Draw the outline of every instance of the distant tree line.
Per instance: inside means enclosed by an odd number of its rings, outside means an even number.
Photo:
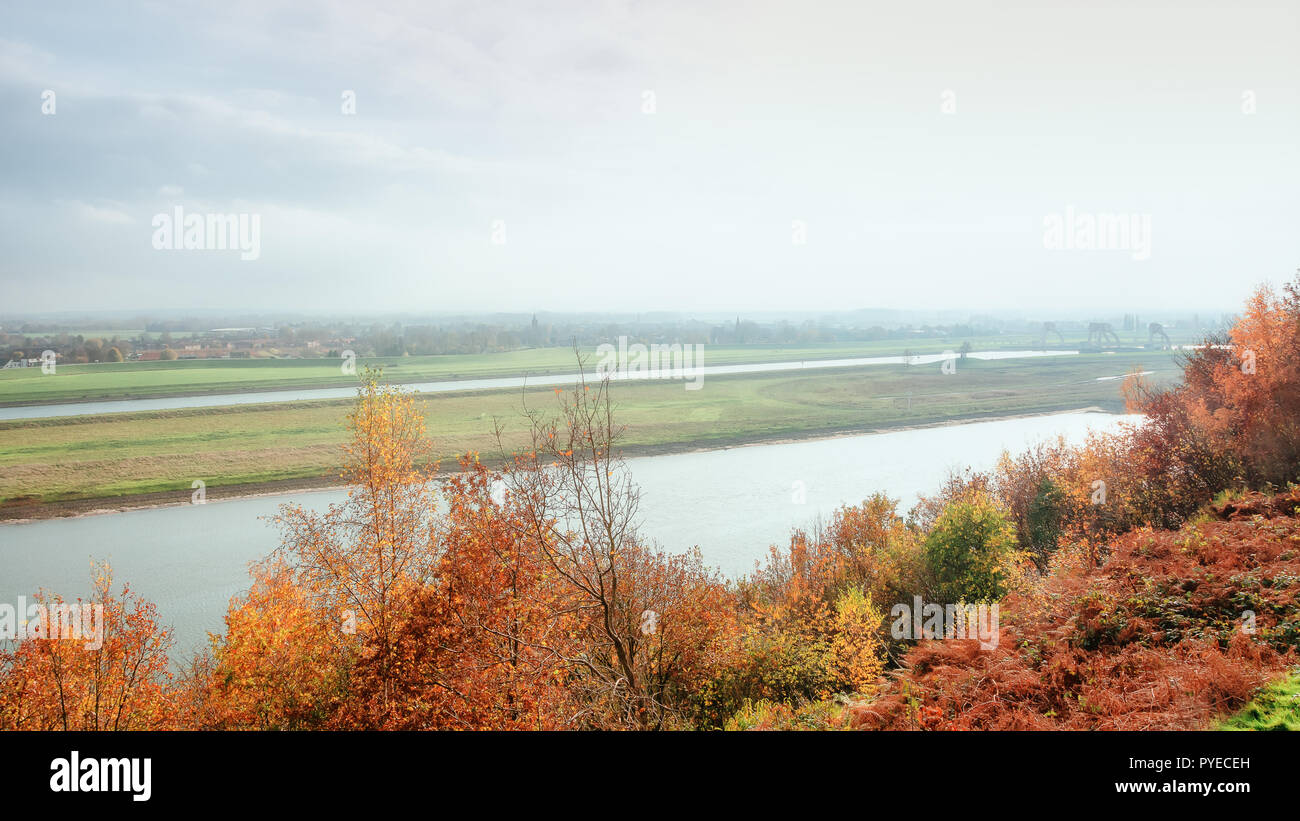
[[[496,353],[531,348],[578,345],[592,347],[624,337],[643,344],[786,345],[790,346],[937,339],[953,342],[954,349],[964,341],[1010,334],[1039,336],[1044,323],[1037,320],[1011,320],[978,314],[965,321],[941,323],[889,321],[876,312],[869,320],[859,313],[829,314],[819,319],[759,321],[738,316],[729,321],[576,315],[490,315],[455,317],[435,322],[322,320],[278,321],[264,317],[228,317],[158,321],[136,318],[133,327],[106,338],[93,338],[72,328],[30,322],[0,331],[0,354],[37,356],[42,350],[56,350],[62,362],[113,362],[113,349],[125,358],[136,352],[172,348],[173,339],[219,339],[222,345],[256,342],[263,355],[287,357],[336,356],[345,349],[363,356],[387,356]],[[1167,323],[1166,328],[1192,327],[1210,334],[1231,326],[1231,321],[1202,324],[1199,317]],[[1087,322],[1055,321],[1055,327],[1081,340]],[[1123,332],[1137,333],[1137,315],[1127,314],[1117,324]],[[96,333],[124,324],[103,322]]]

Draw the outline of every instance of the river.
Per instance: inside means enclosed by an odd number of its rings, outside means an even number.
[[[628,465],[641,489],[641,532],[668,550],[679,551],[698,544],[706,561],[732,576],[748,572],[773,543],[785,543],[792,528],[808,526],[843,504],[859,502],[873,492],[884,490],[910,508],[918,493],[935,490],[951,468],[990,468],[1003,448],[1016,451],[1033,442],[1062,435],[1075,442],[1090,428],[1102,430],[1139,417],[1077,412],[932,427],[818,440],[629,459]],[[88,593],[91,558],[110,560],[116,578],[156,604],[163,620],[175,628],[178,654],[202,646],[206,632],[219,630],[230,597],[248,588],[247,564],[274,550],[279,538],[269,519],[284,502],[296,501],[320,510],[345,496],[339,489],[222,501],[219,488],[210,488],[207,503],[22,523],[0,524],[0,602],[17,603],[17,597],[45,588],[71,598]]]

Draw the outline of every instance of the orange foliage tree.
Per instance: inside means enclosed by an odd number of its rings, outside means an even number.
[[[233,600],[225,618],[225,635],[212,637],[212,656],[198,660],[192,674],[200,677],[207,691],[199,703],[190,705],[194,726],[223,729],[295,730],[326,727],[347,695],[347,675],[353,651],[345,632],[318,607],[319,596],[312,596],[300,577],[277,556],[252,567],[253,583],[248,593]]]
[[[922,592],[928,583],[920,546],[920,533],[899,515],[896,501],[881,493],[875,493],[859,505],[842,507],[833,514],[824,539],[838,559],[837,575],[848,584],[860,586],[875,602],[900,601]]]
[[[1131,470],[1147,479],[1148,492],[1145,504],[1148,522],[1162,527],[1176,526],[1222,489],[1280,487],[1300,479],[1300,275],[1278,295],[1267,286],[1259,287],[1226,338],[1214,338],[1185,356],[1182,385],[1158,392],[1135,376],[1124,385],[1132,409],[1146,414],[1149,422],[1135,434]]]
[[[111,572],[105,563],[93,568],[93,597],[76,602],[77,611],[94,614],[74,619],[80,627],[92,627],[93,633],[69,629],[67,604],[58,596],[42,593],[35,600],[51,616],[39,618],[35,634],[18,640],[13,648],[0,652],[0,729],[57,730],[151,730],[172,728],[174,720],[168,654],[172,641],[170,630],[159,625],[155,605],[141,599],[124,585],[119,594],[113,595]]]
[[[412,591],[429,582],[436,562],[436,536],[433,517],[434,499],[428,456],[432,446],[426,437],[424,416],[409,393],[378,382],[379,374],[368,370],[363,377],[356,408],[348,418],[353,440],[345,447],[346,465],[343,475],[349,482],[348,500],[320,514],[297,505],[283,507],[278,519],[285,533],[281,549],[285,564],[293,569],[303,588],[313,599],[313,607],[334,623],[354,630],[380,683],[377,710],[390,709],[392,679],[396,675],[394,641]]]
[[[446,488],[447,514],[440,536],[442,550],[431,582],[415,590],[410,607],[394,636],[397,664],[393,675],[395,706],[384,718],[383,726],[407,729],[546,729],[561,726],[566,666],[555,646],[564,646],[573,619],[556,596],[553,572],[523,535],[524,527],[516,506],[493,498],[496,476],[472,456],[462,458],[462,473],[452,477]],[[374,655],[356,668],[357,688],[363,692],[379,685]]]

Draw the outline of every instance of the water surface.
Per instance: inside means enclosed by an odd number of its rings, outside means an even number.
[[[699,545],[706,561],[732,577],[750,571],[772,543],[786,544],[792,527],[806,527],[843,504],[859,502],[877,490],[901,499],[905,511],[919,493],[935,490],[951,469],[991,467],[1003,448],[1017,451],[1030,443],[1059,435],[1077,441],[1089,428],[1106,429],[1135,418],[1097,413],[1067,413],[780,444],[746,446],[713,451],[628,459],[629,468],[642,489],[641,532],[668,550],[678,551]],[[47,588],[70,598],[89,593],[90,558],[110,560],[117,578],[157,605],[162,619],[175,627],[179,651],[201,647],[206,631],[219,631],[230,597],[248,588],[247,564],[268,555],[280,542],[269,519],[284,502],[294,501],[321,510],[345,497],[341,489],[221,501],[219,488],[208,489],[208,503],[15,524],[0,524],[0,602],[16,603],[16,597]]]

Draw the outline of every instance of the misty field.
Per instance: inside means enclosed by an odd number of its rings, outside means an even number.
[[[338,359],[207,359],[87,364],[58,364],[55,374],[43,374],[40,368],[0,370],[0,405],[105,400],[216,393],[356,386],[357,376],[343,374]],[[359,358],[358,370],[367,366],[382,368],[386,380],[396,383],[571,373],[576,369],[573,351],[563,346],[484,354]],[[897,355],[905,353],[932,354],[957,349],[968,340],[972,350],[1032,349],[1039,340],[1026,334],[993,337],[962,339],[881,340],[876,342],[798,346],[770,345],[704,346],[705,366]],[[1065,347],[1082,346],[1082,340],[1067,339]],[[595,365],[594,350],[586,350],[586,354]]]

